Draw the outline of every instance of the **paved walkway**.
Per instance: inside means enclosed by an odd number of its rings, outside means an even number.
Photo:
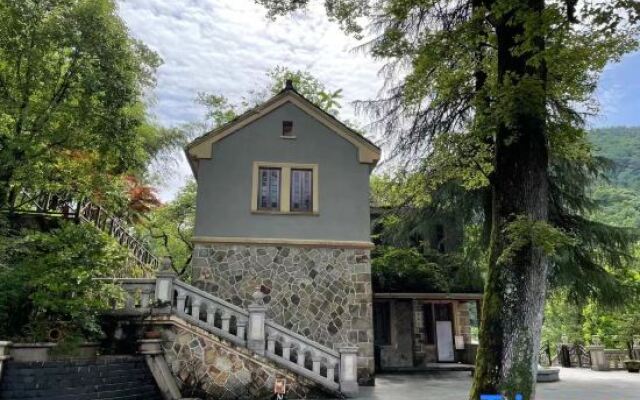
[[[536,400],[629,400],[640,399],[640,374],[631,374],[624,371],[596,372],[585,369],[561,369],[559,382],[537,384]],[[360,388],[359,398],[373,400],[467,400],[471,382],[470,373],[456,371],[413,374],[389,374],[377,375],[375,387]]]

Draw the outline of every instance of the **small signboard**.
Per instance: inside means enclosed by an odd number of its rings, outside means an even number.
[[[456,335],[455,338],[455,346],[456,350],[464,350],[465,346],[464,341],[464,337],[461,335]]]
[[[284,397],[285,393],[286,395],[286,379],[282,378],[276,378],[274,385],[274,394],[276,395],[276,399],[280,400],[285,398]]]

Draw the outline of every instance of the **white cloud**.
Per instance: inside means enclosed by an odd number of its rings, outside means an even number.
[[[265,71],[279,64],[294,69],[306,69],[332,89],[342,88],[344,97],[341,118],[364,121],[355,115],[349,101],[374,98],[383,84],[377,73],[381,65],[362,54],[356,54],[351,50],[361,43],[342,33],[336,24],[329,22],[321,6],[313,6],[307,11],[272,21],[264,17],[267,11],[250,0],[129,0],[119,2],[119,13],[125,21],[133,36],[140,39],[160,54],[164,61],[158,72],[158,84],[155,91],[156,103],[153,110],[159,121],[166,125],[175,125],[201,119],[203,110],[192,102],[198,92],[218,93],[237,100],[249,91],[266,83]],[[174,179],[161,192],[163,199],[169,199],[190,173],[185,163],[181,169],[181,176]]]

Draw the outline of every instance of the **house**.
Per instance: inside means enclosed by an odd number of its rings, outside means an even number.
[[[246,309],[257,286],[267,295],[268,317],[301,335],[329,347],[352,345],[358,347],[358,380],[360,384],[372,384],[374,368],[370,250],[373,246],[370,236],[369,175],[380,158],[380,148],[301,96],[289,80],[284,89],[266,102],[192,142],[185,150],[198,184],[193,259],[192,285]]]
[[[454,282],[452,268],[448,267],[450,290],[443,290],[432,283],[403,279],[390,285],[383,282],[384,278],[374,275],[373,279],[374,301],[374,348],[376,371],[416,370],[449,367],[451,363],[462,363],[469,367],[474,364],[477,350],[477,331],[482,299],[482,277],[467,279],[472,282]],[[430,221],[418,231],[413,232],[409,242],[412,247],[446,259],[447,255],[456,252],[462,245],[463,229],[463,219],[456,210],[452,212],[428,207],[418,210],[371,207],[372,230],[376,237],[376,245],[390,245],[380,238],[381,228],[380,222],[385,215],[405,212],[417,213],[413,218]]]

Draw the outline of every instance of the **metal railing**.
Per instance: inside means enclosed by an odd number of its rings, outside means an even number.
[[[90,224],[113,237],[118,243],[128,249],[134,261],[140,266],[150,266],[156,269],[159,265],[158,260],[148,249],[146,245],[133,235],[133,229],[122,219],[115,216],[102,206],[88,199],[76,198],[73,194],[68,192],[31,194],[23,191],[15,201],[15,206],[10,212],[17,213],[55,216]]]

